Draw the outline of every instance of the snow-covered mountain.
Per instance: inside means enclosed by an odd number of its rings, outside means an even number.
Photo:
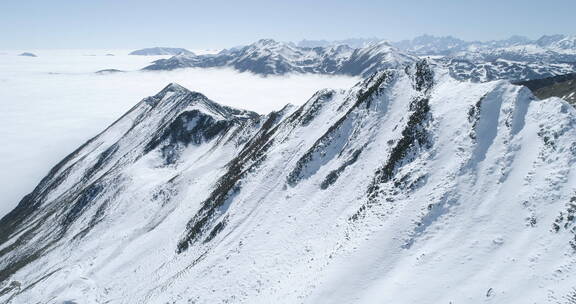
[[[477,41],[468,41],[450,36],[437,36],[424,34],[415,38],[398,41],[389,41],[391,45],[405,52],[421,56],[439,55],[446,56],[454,55],[459,52],[471,51],[481,49],[489,50],[506,48],[518,46],[536,46],[562,52],[562,50],[573,53],[576,49],[575,36],[559,35],[546,35],[536,40],[532,40],[526,37],[517,35],[501,40]],[[386,40],[379,38],[357,39],[349,39],[332,41],[322,40],[304,40],[297,43],[298,47],[323,47],[340,45],[344,44],[354,48],[362,48],[374,43]]]
[[[541,47],[549,48],[558,52],[564,52],[575,53],[576,47],[576,35],[571,36],[563,35],[545,35],[534,42]]]
[[[288,43],[279,42],[269,39],[262,39],[250,45],[240,48],[225,50],[215,55],[178,55],[168,59],[161,59],[146,67],[145,70],[170,70],[179,68],[194,67],[206,68],[213,67],[230,67],[242,72],[250,72],[265,75],[280,75],[288,73],[308,73],[358,75],[367,76],[379,69],[403,66],[407,63],[414,62],[416,57],[404,54],[385,42],[371,44],[364,48],[354,49],[346,45],[310,48],[298,47]]]
[[[199,55],[180,54],[168,59],[160,59],[143,69],[148,70],[168,70],[192,67],[202,68],[229,67],[242,72],[250,72],[263,75],[280,75],[291,73],[340,74],[366,77],[379,70],[402,67],[414,63],[420,57],[428,58],[432,56],[435,65],[443,66],[449,69],[454,77],[460,80],[470,80],[476,82],[483,82],[504,79],[512,81],[522,81],[544,78],[576,72],[576,38],[564,36],[552,36],[534,41],[518,36],[505,40],[482,42],[468,42],[452,37],[437,37],[424,35],[413,40],[391,44],[384,41],[372,43],[358,48],[353,48],[345,44],[320,47],[300,47],[290,43],[277,42],[270,39],[264,39],[244,47],[225,50],[217,54]]]
[[[463,80],[482,82],[503,79],[514,81],[521,81],[545,78],[576,72],[576,37],[561,35],[544,36],[536,41],[520,36],[514,36],[508,39],[482,42],[470,42],[451,37],[438,37],[425,35],[412,39],[392,44],[396,47],[406,52],[423,57],[430,56],[435,56],[439,64],[449,67],[454,77]]]
[[[519,36],[514,36],[505,40],[482,42],[468,42],[450,37],[423,36],[403,44],[394,44],[401,49],[423,57],[434,55],[438,64],[448,67],[455,78],[463,80],[470,80],[478,82],[482,82],[503,79],[514,81],[522,81],[546,78],[576,72],[576,37],[571,37],[560,35],[545,36],[535,41]]]
[[[60,162],[12,212],[0,220],[0,303],[473,303],[567,303],[574,295],[576,184],[576,110],[558,98],[536,100],[527,88],[500,81],[483,83],[459,82],[441,69],[434,69],[424,60],[404,68],[377,72],[347,91],[321,90],[300,108],[289,106],[265,116],[220,105],[173,83],[154,96],[142,100],[115,123]]]
[[[537,54],[558,55],[572,55],[576,54],[576,36],[560,35],[546,35],[536,40],[532,40],[522,36],[513,36],[507,39],[500,40],[480,41],[467,41],[449,36],[441,37],[429,35],[423,35],[410,40],[405,40],[397,42],[392,42],[392,45],[406,52],[422,56],[432,55],[455,56],[468,54],[470,56],[473,54],[479,55],[492,56],[500,54],[522,56],[529,56]]]
[[[560,62],[556,63],[550,62],[541,62],[515,61],[497,58],[488,60],[480,59],[470,59],[459,57],[445,57],[436,59],[437,64],[443,66],[448,67],[453,77],[460,80],[468,80],[476,82],[483,82],[503,79],[516,82],[521,81],[540,79],[576,72],[576,61],[572,62]]]
[[[132,55],[150,56],[163,55],[177,55],[181,54],[190,55],[194,55],[194,53],[186,49],[182,48],[157,47],[152,47],[154,48],[146,48],[133,51],[128,55]]]

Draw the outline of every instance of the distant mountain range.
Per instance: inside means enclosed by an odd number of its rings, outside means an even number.
[[[231,67],[241,72],[249,72],[265,75],[280,75],[288,73],[307,73],[357,75],[367,76],[379,69],[397,67],[415,61],[416,57],[403,53],[385,42],[375,43],[363,48],[354,49],[347,45],[341,45],[330,47],[323,47],[307,48],[294,46],[293,44],[278,42],[271,39],[263,39],[244,47],[224,50],[217,54],[199,55],[178,55],[168,59],[161,59],[146,67],[145,70],[169,70],[190,67],[206,68],[219,67]]]
[[[194,53],[186,49],[182,48],[178,48],[158,47],[155,47],[151,48],[146,48],[138,50],[136,50],[128,54],[131,55],[151,56],[160,55],[180,55],[178,54],[194,55]]]
[[[569,73],[576,72],[576,36],[552,35],[533,40],[518,35],[506,40],[482,42],[468,42],[452,37],[423,36],[410,40],[393,43],[359,39],[332,43],[325,41],[303,41],[297,44],[280,42],[269,39],[264,39],[243,47],[224,50],[217,54],[202,55],[180,54],[167,59],[158,60],[143,69],[148,70],[168,70],[191,67],[200,68],[229,67],[242,72],[250,72],[262,75],[281,75],[289,73],[307,73],[360,76],[364,77],[378,70],[402,66],[414,62],[423,57],[431,58],[433,65],[446,67],[456,79],[480,82],[502,79],[521,81],[545,78]]]
[[[576,36],[558,35],[545,35],[535,40],[530,39],[526,37],[516,35],[504,40],[476,41],[467,41],[450,36],[444,36],[422,35],[411,40],[393,41],[388,42],[393,46],[403,51],[418,55],[442,55],[451,56],[458,55],[459,52],[472,52],[476,50],[488,50],[512,47],[532,46],[561,53],[567,51],[574,55],[576,48]],[[372,38],[357,38],[333,41],[321,40],[303,40],[295,44],[300,47],[324,47],[345,44],[355,48],[361,48],[375,42],[383,41],[386,39]]]

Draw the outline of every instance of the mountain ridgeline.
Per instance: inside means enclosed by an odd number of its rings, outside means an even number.
[[[159,59],[143,70],[170,70],[184,68],[231,68],[241,72],[249,72],[261,75],[283,75],[289,73],[306,73],[336,75],[346,75],[367,77],[377,71],[393,68],[399,68],[427,57],[432,65],[448,69],[453,77],[465,81],[483,82],[503,79],[513,81],[524,81],[551,77],[576,72],[576,37],[559,36],[545,36],[538,40],[534,41],[520,37],[513,37],[507,40],[484,42],[467,42],[450,37],[441,37],[425,36],[409,41],[390,43],[382,41],[370,41],[363,44],[351,43],[354,47],[344,44],[321,43],[316,47],[306,46],[314,44],[306,43],[299,46],[289,43],[278,42],[270,39],[263,39],[247,46],[224,50],[217,54],[198,55],[190,54],[180,54],[167,59]]]
[[[528,88],[501,81],[478,83],[457,81],[447,70],[434,67],[429,61],[417,60],[405,66],[376,71],[347,91],[321,90],[300,107],[289,106],[265,116],[220,105],[199,94],[172,83],[153,97],[145,98],[112,125],[61,161],[13,211],[0,220],[0,303],[374,303],[481,303],[491,301],[506,303],[567,303],[573,297],[574,267],[576,260],[576,171],[576,110],[560,98],[536,99]]]
[[[201,68],[230,67],[241,72],[250,72],[263,75],[282,75],[288,73],[308,73],[358,75],[367,76],[382,68],[389,68],[398,67],[415,59],[416,58],[403,54],[385,42],[374,44],[362,49],[354,49],[346,45],[324,48],[320,47],[314,48],[302,48],[268,39],[262,39],[253,44],[241,48],[225,50],[217,54],[212,54],[195,56],[185,55],[178,55],[168,59],[161,59],[156,61],[151,65],[144,68],[144,70],[168,70],[191,67]]]

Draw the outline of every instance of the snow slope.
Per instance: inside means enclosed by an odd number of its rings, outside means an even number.
[[[576,110],[560,99],[536,100],[527,88],[500,81],[480,84],[457,82],[445,71],[433,68],[424,60],[404,68],[377,72],[347,91],[321,90],[300,108],[288,107],[265,116],[218,105],[202,95],[172,84],[153,97],[146,98],[110,127],[63,160],[14,211],[0,221],[0,301],[8,303],[499,303],[567,303],[573,292],[575,256],[574,217],[576,210],[574,162],[576,158]]]

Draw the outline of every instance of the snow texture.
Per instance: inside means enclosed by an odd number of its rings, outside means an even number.
[[[433,69],[427,61],[419,61],[408,67],[377,72],[348,90],[321,90],[303,105],[263,115],[219,105],[202,95],[172,83],[154,96],[144,99],[108,128],[64,159],[11,213],[0,221],[0,301],[15,303],[514,303],[566,303],[573,294],[575,252],[576,175],[572,169],[576,160],[576,110],[559,98],[536,100],[527,88],[500,81],[479,84],[454,80],[445,69]]]

